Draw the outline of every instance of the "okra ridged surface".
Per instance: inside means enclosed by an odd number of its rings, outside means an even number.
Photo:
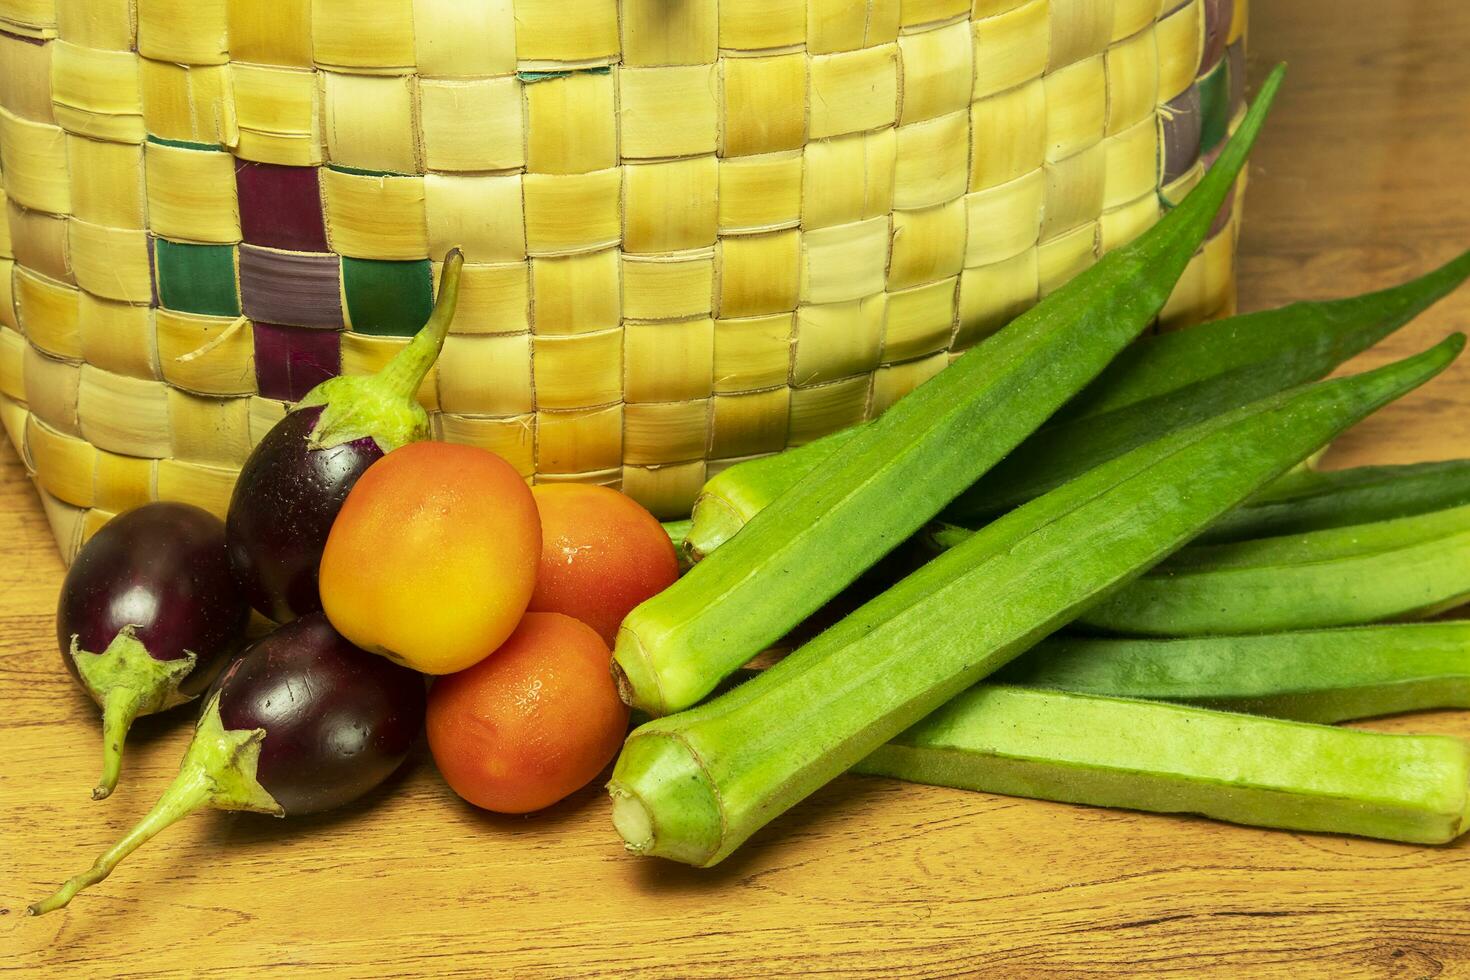
[[[727,542],[672,587],[635,609],[625,620],[615,650],[616,671],[625,700],[653,716],[695,705],[726,677],[821,606],[896,545],[905,540],[1100,373],[1114,356],[1137,337],[1163,306],[1230,189],[1260,128],[1283,73],[1279,67],[1262,87],[1254,105],[1200,184],[1177,206],[1133,242],[1110,253],[856,432],[844,449],[776,499]]]
[[[1159,812],[1197,814],[1241,824],[1297,830],[1334,832],[1413,843],[1440,844],[1452,841],[1470,826],[1470,744],[1448,736],[1386,734],[1257,717],[1170,704],[983,684],[966,691],[856,765],[854,771],[937,785],[1049,800]]]
[[[1213,520],[1364,416],[1441,372],[1464,347],[1458,334],[1423,354],[1364,375],[1322,383],[1262,401],[1140,447],[1015,510],[928,564],[754,679],[695,709],[643,725],[630,736],[609,783],[615,825],[631,850],[703,866],[716,863],[763,825],[936,708],[1065,624],[1110,591],[1155,564]]]
[[[1470,708],[1470,621],[1399,624],[1238,636],[1210,636],[1164,639],[1052,636],[994,676],[998,684],[1132,698],[1187,702],[1227,710],[1324,723],[1436,708]]]

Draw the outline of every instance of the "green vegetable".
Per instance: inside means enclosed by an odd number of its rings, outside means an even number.
[[[1051,637],[992,677],[997,683],[1089,694],[1186,702],[1213,708],[1325,723],[1431,708],[1470,707],[1470,622],[1433,622],[1244,636],[1219,636],[1166,639]]]
[[[1448,843],[1470,828],[1470,745],[1446,736],[1394,735],[1284,721],[1176,705],[982,684],[966,691],[856,765],[854,771],[924,783],[1019,796],[1158,812],[1195,813],[1240,824],[1348,834],[1426,844]]]
[[[1183,202],[1131,244],[1114,251],[894,405],[876,421],[857,430],[840,453],[767,506],[745,528],[668,589],[636,608],[625,620],[615,645],[615,672],[625,701],[656,716],[697,703],[728,675],[823,604],[922,525],[1089,382],[1157,313],[1210,225],[1261,126],[1282,74],[1278,67],[1215,165]]]
[[[1084,395],[1068,415],[1041,430],[947,507],[944,519],[971,527],[1069,480],[1074,475],[1173,429],[1327,374],[1331,369],[1391,333],[1470,276],[1470,252],[1426,276],[1382,292],[1328,303],[1302,303],[1219,322],[1195,345],[1173,340],[1172,350],[1189,350],[1197,364],[1186,372],[1174,371],[1169,349],[1146,348],[1138,355],[1126,351],[1120,371],[1122,395],[1111,395],[1103,375],[1097,397]],[[1185,384],[1177,383],[1209,370],[1198,362],[1213,360],[1219,366],[1240,364]],[[1149,379],[1129,384],[1132,377]],[[1224,353],[1231,343],[1239,347]]]
[[[615,825],[631,850],[703,866],[716,863],[762,826],[912,724],[1028,648],[1193,536],[1205,525],[1374,409],[1412,389],[1443,369],[1465,345],[1458,334],[1424,354],[1370,373],[1287,392],[1187,428],[1112,460],[1001,518],[926,565],[753,680],[698,708],[642,725],[629,736],[609,783]]]
[[[1400,518],[1470,504],[1470,459],[1394,466],[1373,466],[1326,472],[1307,470],[1282,478],[1246,504],[1223,517],[1197,539],[1197,543],[1215,543],[1287,535]]]
[[[1380,292],[1326,302],[1302,302],[1142,339],[1119,355],[1103,373],[1015,452],[945,509],[945,520],[976,526],[1004,506],[1018,503],[1118,453],[1178,427],[1285,388],[1322,377],[1339,364],[1387,336],[1470,277],[1470,251],[1426,275]],[[1364,476],[1364,486],[1350,486],[1334,474],[1316,474],[1316,485],[1289,501],[1281,518],[1270,508],[1235,511],[1205,534],[1213,539],[1230,540],[1263,535],[1253,529],[1281,521],[1283,533],[1337,524],[1292,525],[1297,509],[1323,508],[1372,515],[1336,523],[1356,523],[1470,501],[1470,491],[1451,501],[1435,503],[1470,487],[1470,465],[1448,463],[1445,471],[1408,474],[1407,468],[1384,468],[1380,476]],[[853,437],[855,429],[845,429],[797,449],[734,465],[708,481],[695,503],[692,526],[687,534],[691,556],[697,559],[714,551],[770,502],[822,464]],[[1309,503],[1308,494],[1322,494],[1320,505]],[[1374,489],[1378,482],[1393,482],[1393,488]]]
[[[1460,507],[1388,521],[1330,529],[1298,535],[1186,548],[1139,580],[1122,589],[1081,618],[1082,624],[1111,632],[1144,635],[1242,634],[1362,624],[1399,618],[1424,617],[1459,605],[1470,593],[1470,504]]]
[[[686,535],[687,547],[692,557],[698,560],[710,554],[743,527],[756,514],[810,473],[817,470],[860,431],[861,425],[839,430],[805,445],[782,452],[737,464],[721,472],[707,482],[694,503],[690,528]]]

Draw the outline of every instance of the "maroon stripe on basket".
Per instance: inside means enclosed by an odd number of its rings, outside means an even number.
[[[1227,65],[1231,117],[1233,118],[1245,107],[1245,91],[1246,71],[1244,38],[1227,47],[1228,67]]]
[[[1183,93],[1165,104],[1159,113],[1163,159],[1163,181],[1168,183],[1185,174],[1198,161],[1200,154],[1201,122],[1200,96],[1197,84],[1192,84]]]
[[[1234,11],[1234,0],[1204,0],[1204,46],[1198,75],[1203,76],[1217,64],[1224,55],[1232,23]]]
[[[240,248],[240,285],[242,310],[250,319],[302,327],[337,329],[344,325],[340,281],[340,260],[336,255],[277,251],[243,244]]]
[[[321,382],[340,374],[340,332],[256,322],[253,326],[257,387],[262,396],[295,402]]]
[[[236,164],[237,189],[243,240],[251,244],[302,251],[328,252],[318,174],[315,167],[296,167],[239,160]]]

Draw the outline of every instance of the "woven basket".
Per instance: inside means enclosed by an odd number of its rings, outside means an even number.
[[[64,555],[114,513],[152,499],[184,499],[222,512],[238,465],[290,402],[328,375],[375,370],[424,322],[439,255],[460,243],[469,262],[455,332],[420,393],[442,438],[488,446],[535,480],[616,483],[664,516],[678,514],[719,466],[809,440],[873,415],[1107,250],[1135,236],[1194,181],[1242,108],[1244,0],[464,0],[0,0],[0,164],[8,222],[0,223],[0,417],[38,483]],[[1163,319],[1196,320],[1230,303],[1235,202],[1181,284]]]

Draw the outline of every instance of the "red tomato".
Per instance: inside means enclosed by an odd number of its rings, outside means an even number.
[[[617,694],[610,672],[611,652],[591,628],[567,616],[553,613],[527,613],[511,637],[493,654],[465,671],[437,679],[428,697],[427,737],[436,764],[452,789],[465,800],[485,809],[505,813],[524,813],[550,806],[593,780],[616,754],[628,729],[628,710]]]
[[[658,520],[633,499],[608,487],[574,484],[537,485],[532,491],[540,516],[543,545],[536,583],[528,610],[564,613],[591,626],[611,648],[623,618],[638,604],[672,584],[678,578],[678,559],[672,543]]]

